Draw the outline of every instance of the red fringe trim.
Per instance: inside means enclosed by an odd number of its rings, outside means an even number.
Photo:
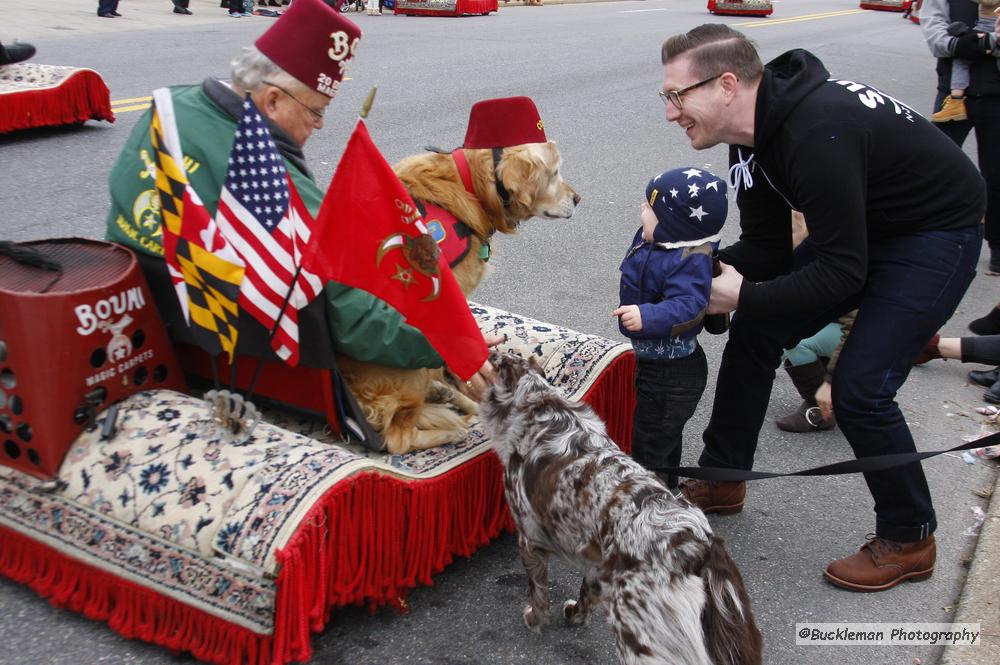
[[[73,73],[59,85],[49,89],[27,90],[0,95],[0,133],[37,127],[79,123],[91,119],[115,122],[115,117],[111,109],[109,89],[99,74],[90,70],[81,70]]]
[[[285,548],[276,554],[282,567],[278,580],[278,607],[275,622],[275,660],[307,660],[312,656],[310,632],[320,632],[329,620],[330,609],[350,604],[368,605],[371,610],[380,605],[393,604],[405,611],[405,594],[418,584],[431,585],[431,575],[441,571],[457,555],[468,556],[505,530],[515,529],[504,500],[501,463],[490,451],[436,478],[409,482],[376,473],[364,473],[331,489],[313,509]]]
[[[265,665],[271,653],[271,636],[260,635],[84,563],[12,530],[0,526],[0,574],[28,586],[56,607],[67,609],[95,620],[106,621],[113,630],[127,638],[138,639],[163,646],[172,651],[187,651],[200,660],[214,663],[238,665],[242,663]]]
[[[911,2],[905,2],[900,5],[889,5],[876,2],[860,2],[858,6],[862,9],[880,11],[900,12],[901,13],[906,11],[910,8]]]
[[[608,434],[624,452],[630,453],[633,422],[633,413],[635,398],[634,379],[635,361],[634,352],[630,351],[615,358],[583,397],[583,401],[590,405],[606,424]]]
[[[426,585],[458,555],[469,556],[502,532],[515,530],[505,502],[501,463],[492,452],[481,455],[433,479],[409,481],[375,472],[360,473],[335,485],[314,505],[284,549],[275,553],[279,565],[274,636],[260,635],[83,563],[13,531],[1,527],[0,574],[27,585],[54,604],[109,623],[110,627],[124,636],[156,643],[175,651],[188,651],[200,660],[223,664],[250,663],[260,665],[308,660],[312,655],[311,634],[323,630],[333,609],[348,605],[366,605],[373,611],[379,605],[394,605],[405,611],[407,592],[418,584]],[[615,359],[583,397],[607,423],[609,434],[625,451],[630,448],[632,422],[634,354],[626,353]]]

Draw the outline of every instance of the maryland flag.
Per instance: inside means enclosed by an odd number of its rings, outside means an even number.
[[[167,88],[155,90],[151,127],[151,138],[156,169],[156,189],[160,200],[164,255],[184,316],[200,346],[213,355],[226,351],[231,363],[237,340],[239,311],[237,303],[244,272],[244,263],[221,234],[186,177],[171,95]]]
[[[420,330],[454,373],[466,380],[475,374],[487,358],[488,350],[467,301],[435,241],[428,231],[407,191],[372,141],[364,123],[359,120],[340,161],[316,219],[310,243],[303,252],[302,267],[325,279],[368,291],[398,310],[411,325]]]

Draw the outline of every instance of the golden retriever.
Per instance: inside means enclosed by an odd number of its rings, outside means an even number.
[[[405,158],[393,167],[413,198],[439,206],[469,226],[473,233],[470,250],[452,270],[463,292],[469,296],[485,276],[488,264],[479,257],[479,248],[497,232],[514,233],[520,223],[533,217],[570,218],[581,197],[560,176],[561,158],[554,142],[518,145],[503,149],[499,162],[494,164],[492,150],[464,150],[471,172],[474,195],[466,191],[451,154],[427,153]],[[339,363],[344,376],[371,424],[382,435],[389,453],[397,454],[463,440],[472,416],[477,412],[477,404],[454,388],[441,369],[406,370],[361,362],[345,357]],[[497,178],[509,196],[505,204],[498,194]]]

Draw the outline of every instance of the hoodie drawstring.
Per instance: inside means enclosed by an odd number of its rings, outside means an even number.
[[[751,173],[752,161],[755,158],[753,152],[744,160],[741,149],[738,149],[738,156],[739,162],[733,165],[729,170],[729,184],[737,193],[741,183],[746,191],[753,187],[753,178]]]

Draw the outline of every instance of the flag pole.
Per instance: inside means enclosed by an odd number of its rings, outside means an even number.
[[[366,98],[361,111],[359,115],[361,119],[366,119],[372,107],[377,90],[377,86],[373,86]]]
[[[287,291],[280,309],[273,326],[269,333],[267,342],[269,348],[280,324],[295,288],[295,285],[301,273],[302,269],[301,264],[297,266],[292,278],[290,287]],[[256,383],[262,370],[263,358],[258,357],[255,369],[247,393],[246,401],[250,401],[253,395]]]
[[[213,386],[215,390],[219,390],[221,386],[220,387],[220,382],[218,369],[216,363],[216,356],[210,354],[209,358],[213,380]]]

